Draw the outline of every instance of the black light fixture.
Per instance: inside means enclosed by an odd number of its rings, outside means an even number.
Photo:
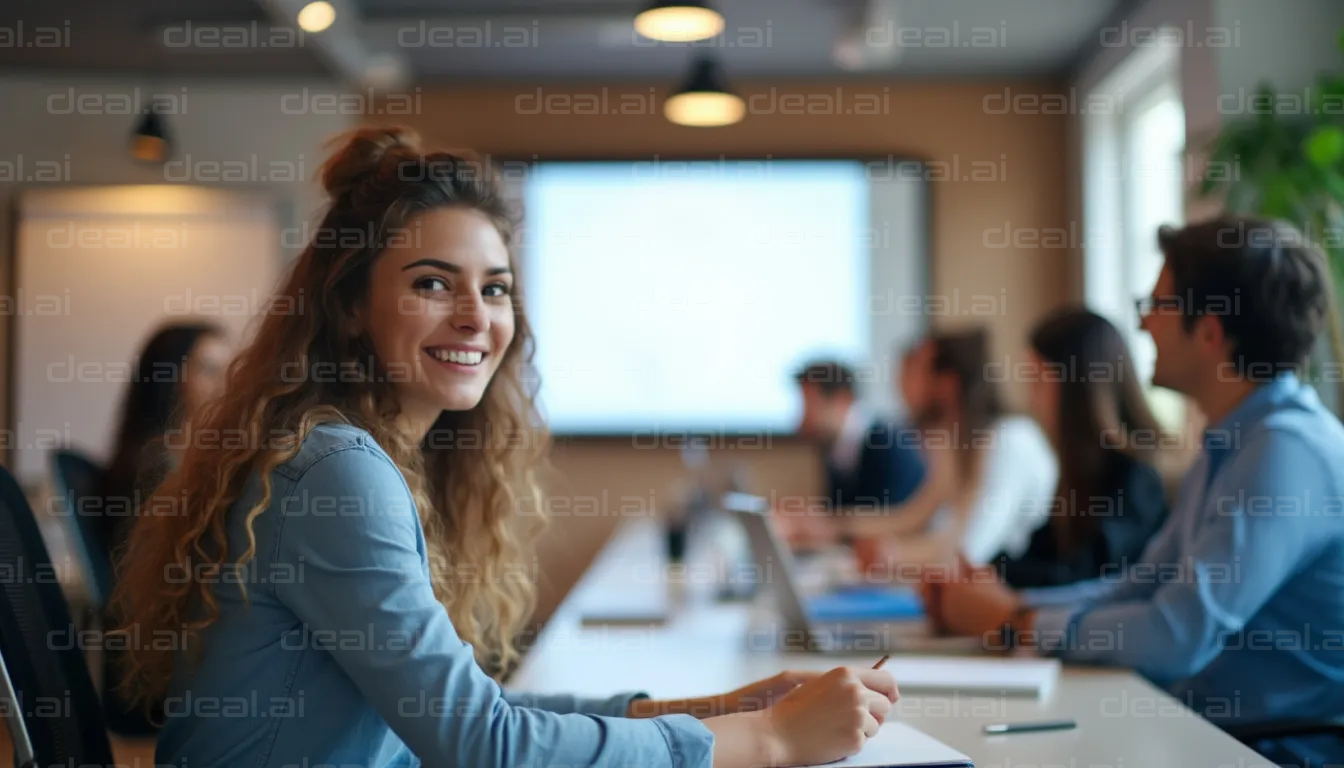
[[[635,18],[635,30],[650,39],[668,42],[692,42],[713,37],[721,33],[725,25],[724,17],[710,6],[708,2],[697,0],[666,0],[662,2],[653,2]]]
[[[700,127],[712,127],[729,125],[740,121],[745,114],[746,106],[742,98],[728,89],[726,80],[716,60],[708,55],[702,55],[693,61],[689,75],[683,83],[664,103],[664,115],[672,122],[682,125]]]
[[[147,163],[163,163],[169,155],[171,143],[162,117],[159,103],[155,102],[147,108],[133,130],[130,142],[130,152],[135,159]]]

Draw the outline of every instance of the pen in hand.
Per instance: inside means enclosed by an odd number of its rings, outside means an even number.
[[[888,655],[883,656],[873,667],[874,671],[882,668],[882,667],[890,657],[889,653]]]

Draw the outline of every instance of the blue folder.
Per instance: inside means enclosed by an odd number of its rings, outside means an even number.
[[[807,602],[808,615],[815,621],[888,621],[918,619],[924,616],[921,599],[915,590],[875,586],[851,586],[810,598]]]

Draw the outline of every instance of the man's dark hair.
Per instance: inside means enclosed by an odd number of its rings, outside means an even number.
[[[1180,299],[1184,329],[1191,330],[1201,315],[1217,316],[1232,344],[1231,359],[1239,375],[1259,379],[1271,378],[1284,370],[1295,370],[1304,364],[1320,334],[1332,317],[1333,295],[1326,259],[1320,249],[1287,222],[1249,217],[1226,216],[1178,229],[1163,226],[1157,237],[1173,280],[1176,298]]]
[[[843,393],[853,395],[854,391],[855,374],[852,368],[838,361],[824,360],[810,363],[793,376],[799,386],[810,385],[818,387],[822,394],[828,398]]]

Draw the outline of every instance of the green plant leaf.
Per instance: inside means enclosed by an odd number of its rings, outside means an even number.
[[[1340,96],[1344,96],[1344,77],[1327,73],[1323,73],[1318,80],[1319,97],[1315,106],[1322,108],[1322,112],[1317,114],[1338,116],[1341,114],[1338,108]]]
[[[1326,174],[1323,180],[1325,191],[1337,202],[1344,203],[1344,177],[1332,172]]]
[[[1297,221],[1296,217],[1298,196],[1297,190],[1291,179],[1285,174],[1279,173],[1265,179],[1263,190],[1260,202],[1262,214],[1270,217],[1287,219]]]
[[[1317,168],[1324,169],[1335,167],[1344,157],[1344,129],[1333,125],[1324,125],[1315,129],[1304,141],[1302,149],[1308,160]]]

